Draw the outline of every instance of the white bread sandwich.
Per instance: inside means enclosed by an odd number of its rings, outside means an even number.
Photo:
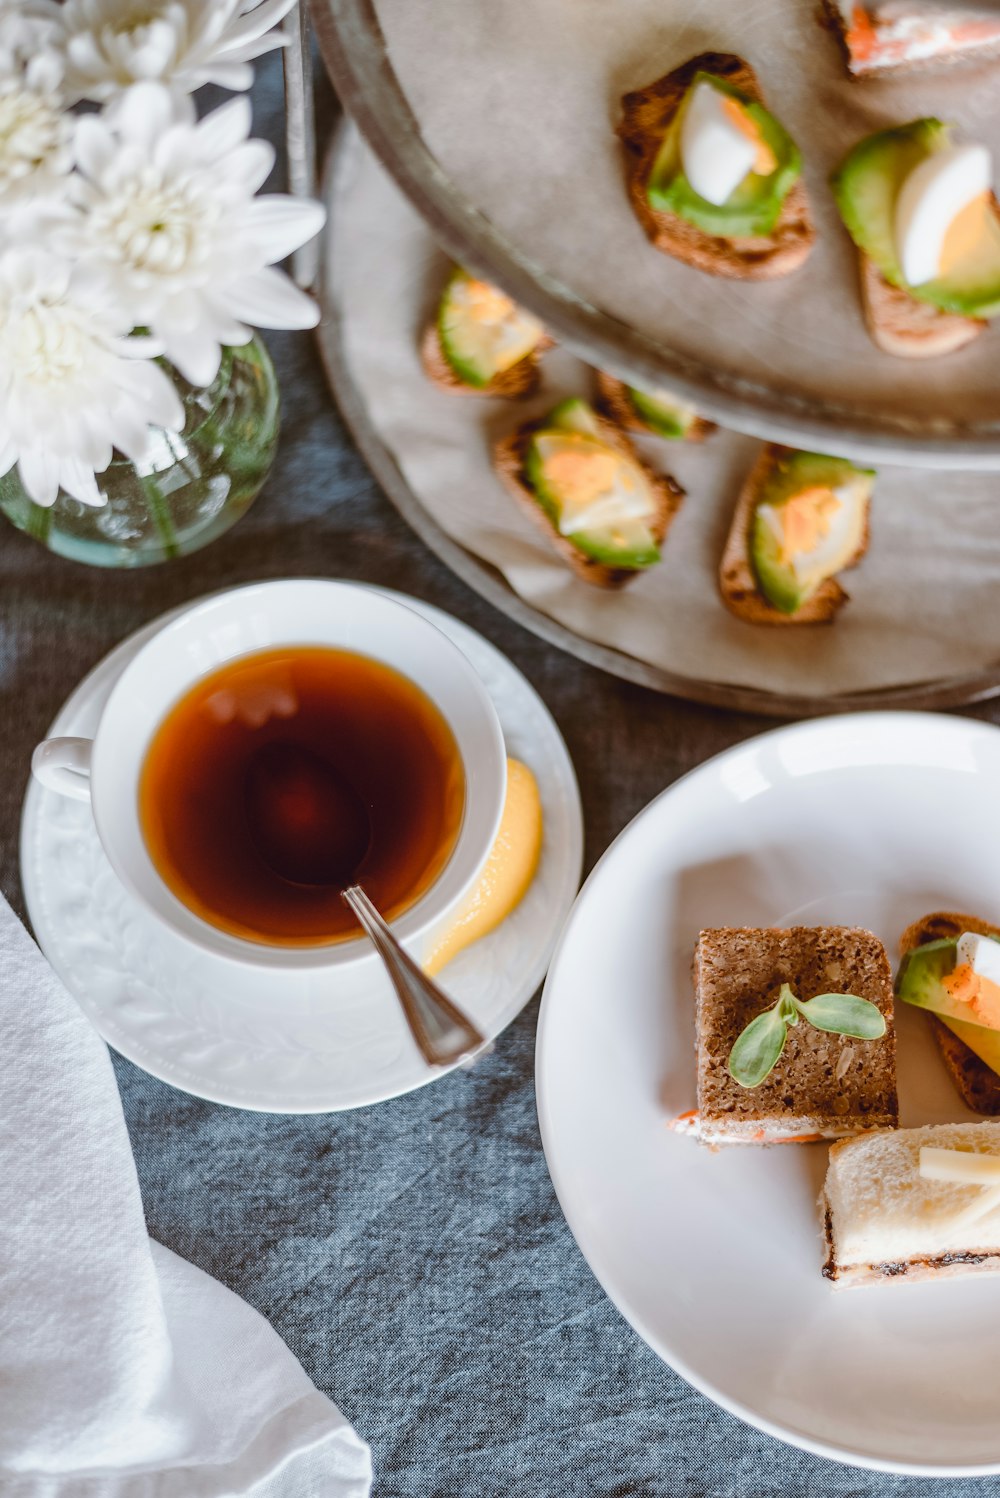
[[[827,1253],[822,1273],[838,1287],[941,1278],[970,1273],[996,1273],[1000,1268],[1000,1122],[986,1121],[873,1132],[833,1144],[820,1207]]]
[[[941,3],[937,0],[829,0],[823,0],[826,17],[843,44],[849,71],[855,77],[881,76],[886,73],[981,60],[1000,54],[1000,13],[995,6]]]

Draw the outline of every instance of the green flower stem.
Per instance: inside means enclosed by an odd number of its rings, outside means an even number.
[[[44,545],[47,541],[52,523],[52,507],[41,506],[33,502],[29,505],[27,525],[25,527],[27,533]]]
[[[174,559],[180,555],[181,551],[168,502],[153,479],[149,477],[139,477],[147,499],[150,513],[161,539],[164,559]]]

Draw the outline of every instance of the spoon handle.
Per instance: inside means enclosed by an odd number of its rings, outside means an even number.
[[[453,1064],[486,1044],[485,1038],[467,1016],[456,1007],[401,946],[385,921],[362,888],[356,885],[343,890],[342,897],[355,914],[381,956],[417,1045],[429,1065],[440,1066]]]

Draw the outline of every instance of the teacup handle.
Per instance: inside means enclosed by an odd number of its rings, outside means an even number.
[[[45,787],[59,794],[76,800],[90,802],[90,771],[93,740],[77,737],[57,737],[40,743],[33,752],[31,766],[33,776]]]

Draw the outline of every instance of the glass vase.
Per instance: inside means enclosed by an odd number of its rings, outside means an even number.
[[[210,387],[192,387],[172,370],[185,410],[185,425],[178,434],[155,428],[150,452],[141,466],[119,456],[96,479],[106,502],[99,507],[85,505],[61,491],[52,507],[39,506],[30,499],[18,477],[16,467],[0,479],[0,508],[12,523],[61,556],[103,567],[135,567],[163,562],[193,552],[223,534],[245,513],[264,483],[275,454],[279,428],[279,394],[276,376],[266,346],[257,337],[244,346],[224,349],[218,375]]]

